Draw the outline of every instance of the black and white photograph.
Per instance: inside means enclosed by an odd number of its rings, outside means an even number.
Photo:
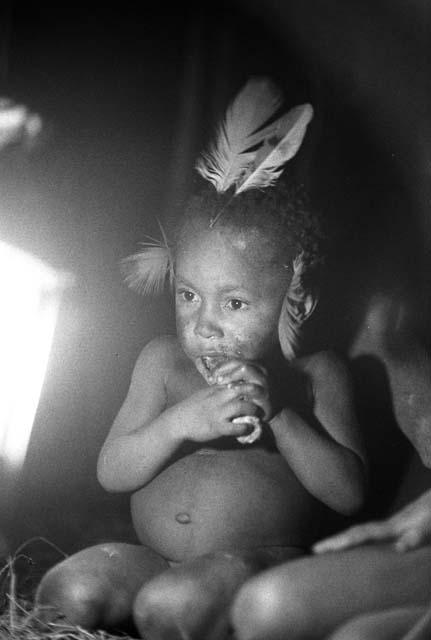
[[[4,0],[0,5],[0,640],[431,640],[431,9],[427,0],[234,0],[169,3],[47,2]]]

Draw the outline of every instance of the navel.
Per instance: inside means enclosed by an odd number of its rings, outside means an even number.
[[[175,518],[178,523],[183,524],[188,524],[191,522],[191,518],[189,514],[185,512],[181,512],[177,514],[176,514]]]

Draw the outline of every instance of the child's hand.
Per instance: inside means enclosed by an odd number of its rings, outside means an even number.
[[[431,491],[428,491],[415,501],[388,519],[380,522],[373,522],[354,526],[341,533],[319,542],[313,548],[314,553],[324,553],[330,551],[337,551],[369,543],[393,542],[395,549],[400,552],[411,550],[428,544],[431,540]]]
[[[257,395],[255,385],[244,382],[233,385],[214,385],[197,392],[185,400],[176,405],[184,434],[184,438],[197,442],[204,442],[225,436],[239,437],[245,435],[249,432],[249,425],[242,423],[235,423],[231,421],[236,417],[248,415],[256,416],[259,410],[256,401],[251,399]]]
[[[248,396],[253,403],[261,409],[261,416],[266,422],[270,419],[273,413],[269,390],[268,374],[264,367],[255,362],[236,359],[230,359],[222,364],[213,372],[212,379],[218,385],[227,385],[232,388],[246,382],[253,391],[248,392]]]

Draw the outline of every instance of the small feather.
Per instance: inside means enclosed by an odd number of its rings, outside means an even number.
[[[203,178],[211,182],[218,192],[224,192],[241,179],[256,156],[256,150],[252,150],[261,140],[261,135],[258,131],[267,123],[281,105],[282,97],[280,92],[271,81],[265,78],[254,78],[248,82],[229,106],[224,120],[218,128],[215,141],[208,151],[202,153],[196,165],[197,170]]]
[[[144,295],[159,293],[163,289],[166,278],[169,272],[169,252],[164,246],[146,246],[143,250],[129,257],[122,261],[123,269],[125,273],[125,280],[128,286],[138,292]]]
[[[295,259],[293,263],[293,274],[289,289],[284,299],[280,315],[278,333],[279,331],[279,339],[282,351],[287,360],[291,360],[295,357],[301,324],[301,322],[297,312],[298,304],[302,299],[304,293],[301,281],[304,269],[304,265],[302,253],[300,253]]]
[[[238,194],[252,188],[264,188],[272,185],[276,182],[283,170],[285,163],[295,155],[299,149],[305,134],[307,127],[313,116],[313,110],[310,104],[305,104],[293,108],[274,123],[261,132],[263,143],[257,152],[253,162],[248,168],[246,177],[237,188],[234,194]]]
[[[150,241],[141,243],[143,250],[127,258],[122,261],[122,269],[125,275],[125,281],[129,287],[143,295],[156,294],[162,291],[168,277],[171,287],[174,279],[173,264],[171,252],[165,232],[160,222],[159,223],[160,230],[163,238],[161,241],[149,237]]]

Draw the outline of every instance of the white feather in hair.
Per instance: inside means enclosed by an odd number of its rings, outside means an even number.
[[[130,256],[122,261],[122,269],[125,275],[125,280],[129,287],[134,290],[143,295],[160,293],[164,287],[167,277],[172,286],[174,276],[172,254],[163,228],[159,221],[162,237],[161,241],[148,237],[149,241],[140,243],[144,248],[139,252]]]
[[[292,108],[288,113],[262,132],[264,136],[262,144],[258,150],[252,163],[247,170],[247,174],[236,190],[236,195],[252,188],[264,188],[273,185],[282,173],[285,163],[295,155],[300,147],[308,124],[313,116],[313,110],[309,103]]]
[[[208,150],[202,153],[196,164],[196,168],[203,178],[211,182],[218,192],[224,192],[239,181],[256,155],[255,151],[250,150],[261,141],[256,132],[267,123],[281,105],[282,97],[278,89],[268,80],[255,78],[250,80],[232,102],[227,109],[225,117],[217,129],[215,140]]]
[[[227,109],[225,118],[218,128],[215,142],[198,159],[196,168],[202,177],[213,184],[217,192],[223,192],[234,186],[234,196],[249,189],[260,189],[273,185],[281,174],[285,163],[295,155],[300,147],[308,125],[314,115],[310,104],[299,105],[277,119],[277,114],[283,102],[281,93],[268,78],[252,78],[242,89]],[[161,291],[167,278],[173,283],[174,276],[172,254],[163,229],[159,222],[163,241],[153,240],[142,243],[143,250],[122,261],[126,283],[143,295]],[[295,343],[298,323],[292,310],[286,302],[283,334],[286,350],[293,353],[293,347],[288,346]],[[291,290],[300,276],[302,265],[301,259],[294,268]],[[223,207],[211,222],[211,228],[223,212]]]
[[[295,107],[286,114],[267,124],[276,114],[282,103],[282,94],[267,78],[256,78],[249,81],[229,106],[224,120],[218,128],[216,139],[207,152],[202,153],[196,165],[197,170],[203,178],[211,182],[218,192],[223,192],[235,185],[235,195],[252,188],[264,188],[273,184],[281,174],[285,163],[295,155],[301,144],[307,127],[313,115],[313,109],[309,103]]]

